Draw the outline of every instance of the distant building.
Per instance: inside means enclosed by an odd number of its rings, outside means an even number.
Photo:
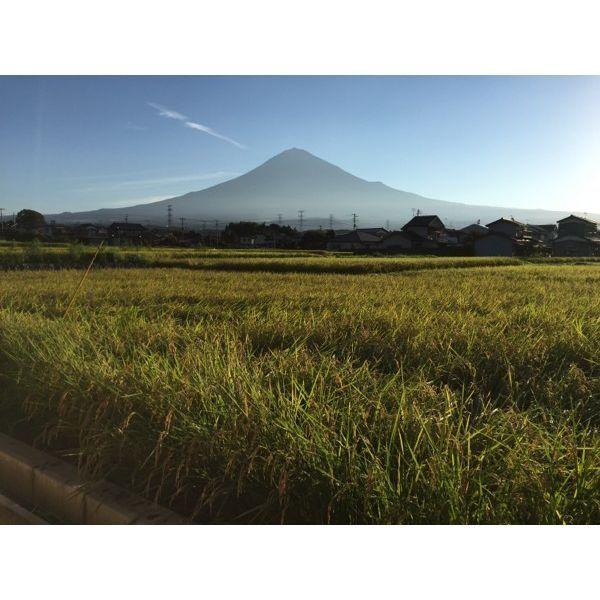
[[[483,226],[479,223],[474,223],[459,230],[459,234],[461,238],[466,239],[472,239],[486,235],[489,231],[487,227]]]
[[[593,253],[594,245],[591,239],[572,235],[568,235],[557,238],[552,242],[553,256],[561,257],[578,256],[591,256]]]
[[[558,237],[573,236],[582,238],[591,237],[595,237],[598,233],[597,223],[587,219],[573,215],[570,216],[558,221]]]
[[[408,232],[400,231],[395,231],[390,233],[382,239],[379,245],[382,250],[391,251],[397,250],[398,251],[403,251],[412,250],[414,247],[414,239],[415,235]]]
[[[107,233],[110,243],[115,244],[139,244],[143,243],[148,233],[146,228],[140,224],[125,222],[114,222],[107,228]]]
[[[78,240],[82,242],[92,243],[96,243],[106,238],[108,234],[107,229],[103,226],[90,223],[84,223],[76,226],[73,230],[73,235]]]
[[[414,217],[402,227],[402,231],[411,232],[424,238],[429,238],[433,239],[446,229],[441,219],[436,215],[419,215]]]
[[[380,237],[363,231],[355,230],[346,234],[336,236],[328,241],[326,246],[328,250],[354,251],[359,250],[368,250],[377,246],[380,242]]]
[[[473,248],[475,256],[514,256],[516,249],[515,239],[509,235],[499,232],[492,231],[484,236],[476,238],[473,242]]]
[[[503,234],[512,238],[517,238],[522,236],[527,225],[511,219],[502,218],[488,224],[487,227],[490,231],[490,232]]]
[[[553,256],[563,257],[570,256],[585,256],[600,255],[600,239],[597,224],[593,221],[573,215],[558,221],[558,228],[557,237],[552,240],[552,252]]]
[[[254,247],[255,243],[255,238],[253,237],[245,236],[241,236],[239,239],[239,245],[242,247]]]
[[[550,242],[557,237],[558,228],[556,224],[546,224],[542,225],[528,225],[528,228],[538,236],[541,240],[546,242]]]
[[[356,231],[366,233],[368,234],[373,235],[381,239],[382,239],[390,232],[386,229],[381,227],[377,228],[360,228],[356,229]]]
[[[393,231],[383,238],[377,246],[384,251],[412,251],[416,252],[433,251],[439,249],[439,243],[434,239],[427,237],[423,237],[410,231]]]

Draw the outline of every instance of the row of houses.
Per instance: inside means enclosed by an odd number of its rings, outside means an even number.
[[[154,245],[221,246],[253,248],[324,248],[337,251],[492,256],[546,255],[561,256],[600,256],[600,236],[597,223],[583,217],[571,215],[554,224],[536,225],[521,223],[512,218],[502,218],[485,225],[475,223],[459,229],[448,228],[437,215],[416,215],[398,231],[390,231],[382,227],[340,231],[326,230],[314,230],[299,232],[289,227],[251,223],[231,223],[223,230],[185,231],[162,227],[148,228],[138,223],[115,222],[108,226],[90,223],[71,226],[44,223],[42,218],[35,232],[50,240],[61,241],[71,240],[93,244],[103,241],[110,245]],[[17,223],[14,228],[18,232],[21,226]]]
[[[589,256],[600,255],[600,237],[597,224],[585,218],[572,215],[553,224],[541,225],[524,224],[513,219],[502,218],[483,226],[479,222],[460,229],[447,228],[437,215],[418,215],[405,224],[399,231],[388,231],[383,228],[357,229],[337,235],[327,243],[328,250],[422,253],[447,253],[483,256],[546,255],[561,256]]]

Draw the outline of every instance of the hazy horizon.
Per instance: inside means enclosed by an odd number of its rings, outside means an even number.
[[[600,158],[599,77],[129,77],[0,77],[0,204],[8,213],[27,207],[46,213],[129,207],[204,189],[243,174],[289,147],[300,147],[367,181],[380,181],[393,188],[441,200],[477,205],[600,213],[600,185],[595,166]]]

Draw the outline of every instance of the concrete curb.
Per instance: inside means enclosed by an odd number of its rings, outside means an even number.
[[[185,520],[173,512],[148,501],[106,481],[91,483],[80,478],[75,467],[3,434],[0,434],[0,488],[16,501],[66,524],[170,524],[186,524]]]
[[[14,502],[9,498],[0,493],[0,524],[5,525],[5,524],[30,525],[37,525],[46,524],[48,523]]]

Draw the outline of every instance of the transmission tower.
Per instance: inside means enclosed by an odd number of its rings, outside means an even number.
[[[0,207],[0,231],[3,232],[3,211],[7,209],[3,208]]]
[[[299,210],[298,212],[299,226],[299,230],[301,231],[303,230],[304,212],[306,211],[302,210]]]
[[[181,227],[181,232],[185,231],[184,230],[184,224],[186,220],[186,218],[184,217],[180,217]]]
[[[329,229],[332,230],[333,230],[333,224],[334,216],[335,215],[331,214],[329,216]]]
[[[353,229],[356,229],[358,215],[356,213],[352,213],[353,221]]]
[[[168,228],[171,228],[172,226],[172,206],[170,203],[167,207],[167,224]]]
[[[282,214],[280,213],[278,213],[278,224],[281,228],[282,224]]]

